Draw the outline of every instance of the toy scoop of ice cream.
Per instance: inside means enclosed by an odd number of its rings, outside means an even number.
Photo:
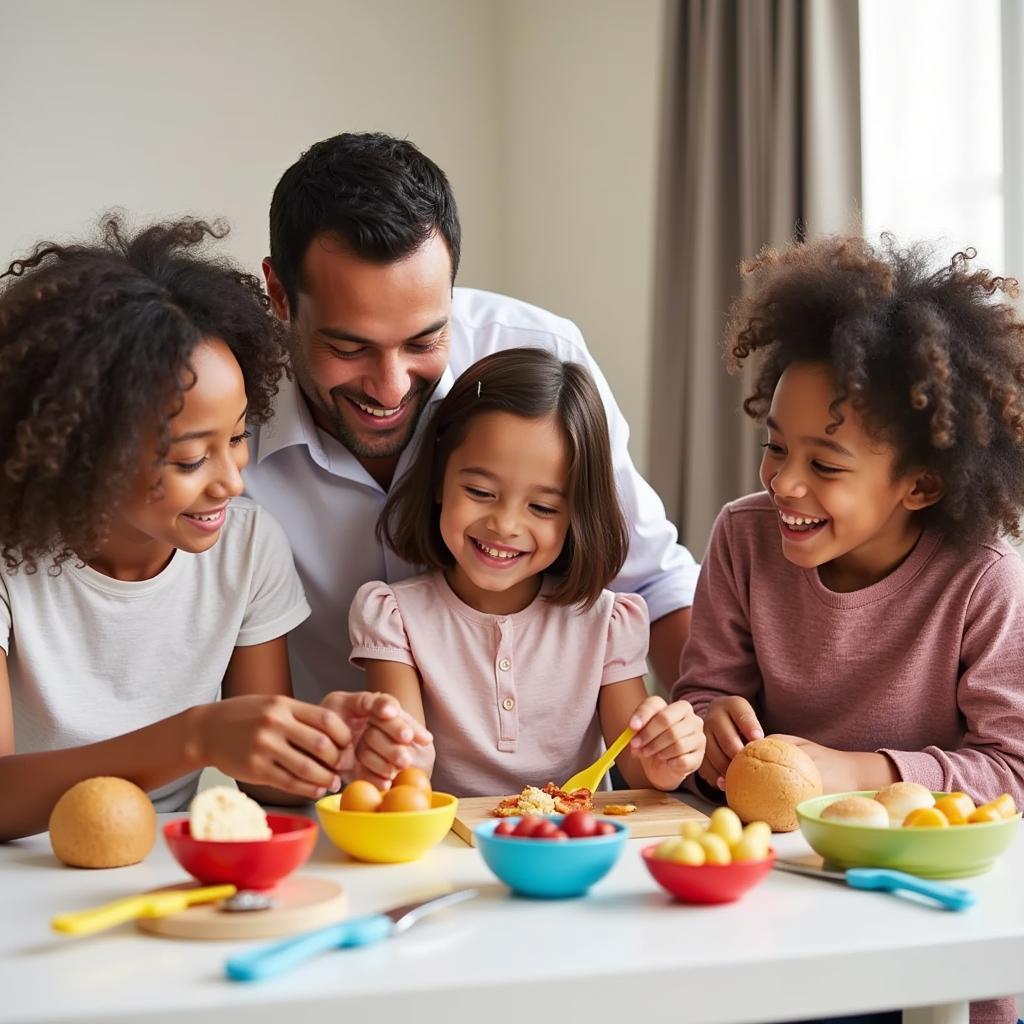
[[[116,777],[96,777],[80,781],[64,793],[55,805],[49,819],[49,836],[54,855],[70,866],[86,868],[113,868],[137,863],[146,857],[154,845],[157,825],[156,812],[147,794],[132,782]]]
[[[229,786],[215,786],[197,793],[190,806],[189,831],[193,839],[211,841],[244,841],[265,840],[271,837],[272,831],[268,824],[266,814],[259,804],[241,791]]]
[[[813,760],[797,746],[771,736],[748,743],[730,763],[725,776],[727,802],[744,823],[761,820],[767,822],[773,832],[787,832],[799,827],[795,809],[801,801],[823,793],[820,774]]]

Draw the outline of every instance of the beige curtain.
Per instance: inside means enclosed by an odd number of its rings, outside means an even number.
[[[748,385],[724,371],[721,342],[729,304],[742,288],[738,264],[766,245],[783,246],[796,237],[855,228],[861,199],[858,0],[669,0],[668,77],[663,131],[652,392],[651,479],[693,553],[702,553],[718,510],[727,501],[758,488],[759,435],[740,409]]]

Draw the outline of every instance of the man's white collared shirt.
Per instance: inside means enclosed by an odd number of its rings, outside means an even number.
[[[419,572],[377,541],[374,529],[388,495],[343,445],[317,427],[295,381],[282,380],[272,421],[253,432],[249,467],[245,471],[246,493],[271,512],[286,531],[312,614],[288,636],[294,695],[317,703],[329,691],[364,689],[365,674],[349,664],[348,609],[359,586],[374,579],[393,583]],[[478,290],[454,289],[449,364],[420,419],[413,438],[398,462],[396,480],[415,456],[429,414],[467,367],[492,352],[520,346],[543,347],[564,360],[585,364],[596,381],[606,407],[618,491],[630,529],[629,556],[610,589],[641,594],[648,605],[651,621],[692,603],[699,567],[686,549],[677,543],[677,530],[666,518],[661,500],[634,467],[628,452],[628,427],[601,372],[588,351],[579,329],[571,322],[521,301]]]

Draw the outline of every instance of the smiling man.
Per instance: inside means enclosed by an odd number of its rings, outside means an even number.
[[[628,426],[575,324],[518,300],[454,286],[462,237],[454,198],[445,174],[411,143],[379,134],[342,134],[316,144],[286,171],[274,192],[270,215],[271,255],[263,262],[267,286],[276,314],[288,324],[293,381],[282,382],[273,420],[253,437],[251,461],[245,476],[247,492],[279,518],[288,535],[313,614],[289,638],[295,695],[316,701],[329,691],[362,689],[364,676],[348,663],[347,610],[358,587],[370,580],[398,581],[417,572],[376,541],[375,527],[390,487],[414,459],[425,416],[463,370],[490,352],[520,346],[541,346],[562,358],[586,364],[598,384],[608,415],[617,485],[630,528],[630,554],[613,588],[643,595],[651,616],[651,661],[661,681],[671,686],[686,637],[698,567],[666,518],[662,502],[634,468],[627,449]]]

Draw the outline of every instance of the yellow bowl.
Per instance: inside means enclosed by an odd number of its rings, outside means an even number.
[[[392,812],[366,812],[339,809],[340,793],[323,797],[315,805],[323,829],[333,843],[351,856],[363,861],[378,863],[397,863],[415,860],[442,840],[452,826],[458,805],[457,797],[436,791],[432,794],[432,807],[424,811]]]

